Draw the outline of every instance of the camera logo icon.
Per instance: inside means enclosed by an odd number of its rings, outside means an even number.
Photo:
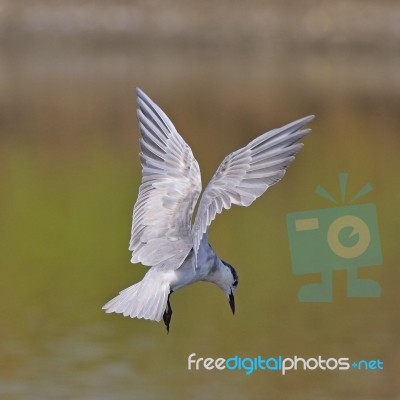
[[[351,205],[345,205],[346,186],[348,174],[342,172],[339,176],[342,205],[330,208],[300,212],[287,213],[287,220],[288,233],[293,273],[299,275],[321,273],[321,283],[308,284],[301,287],[298,294],[299,301],[306,302],[331,302],[333,298],[332,291],[332,278],[334,270],[347,270],[347,296],[352,297],[379,297],[382,289],[377,281],[358,277],[358,268],[382,265],[382,256],[377,217],[375,203]],[[340,203],[326,191],[322,186],[318,185],[315,192],[337,204]],[[372,186],[368,183],[350,200],[349,204],[372,190]]]

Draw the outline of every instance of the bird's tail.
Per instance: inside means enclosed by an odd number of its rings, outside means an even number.
[[[143,280],[135,284],[120,292],[119,295],[114,298],[102,307],[108,313],[119,313],[132,318],[142,318],[156,321],[160,321],[163,317],[170,291],[169,283],[156,278],[155,274],[152,274],[150,269],[143,279]]]

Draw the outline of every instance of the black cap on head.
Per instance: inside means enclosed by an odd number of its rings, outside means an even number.
[[[239,278],[238,279],[238,275],[235,269],[229,264],[223,260],[221,260],[223,264],[229,268],[232,274],[234,281],[234,286],[237,286]]]

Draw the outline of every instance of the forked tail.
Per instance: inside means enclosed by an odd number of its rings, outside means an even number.
[[[166,308],[168,297],[170,291],[169,284],[156,278],[149,269],[149,271],[141,281],[121,291],[118,296],[117,296],[104,305],[103,308],[107,313],[119,313],[132,318],[142,318],[156,321],[160,321],[163,317],[164,312]]]

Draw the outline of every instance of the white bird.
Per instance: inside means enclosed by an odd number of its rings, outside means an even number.
[[[168,332],[172,314],[169,298],[172,292],[195,282],[204,281],[214,283],[225,293],[233,313],[235,312],[234,294],[238,285],[238,275],[233,267],[218,257],[208,242],[208,228],[218,213],[234,204],[241,206],[248,206],[271,186],[280,181],[297,153],[304,145],[299,142],[311,129],[301,129],[315,117],[308,116],[257,137],[246,146],[228,155],[222,162],[203,193],[198,208],[196,217],[192,225],[192,214],[202,189],[199,166],[190,149],[165,113],[141,90],[137,87],[138,115],[141,136],[140,140],[142,173],[142,181],[133,213],[133,221],[129,249],[132,253],[131,262],[151,267],[141,281],[122,291],[102,308],[108,313],[120,313],[126,316],[164,322]]]

